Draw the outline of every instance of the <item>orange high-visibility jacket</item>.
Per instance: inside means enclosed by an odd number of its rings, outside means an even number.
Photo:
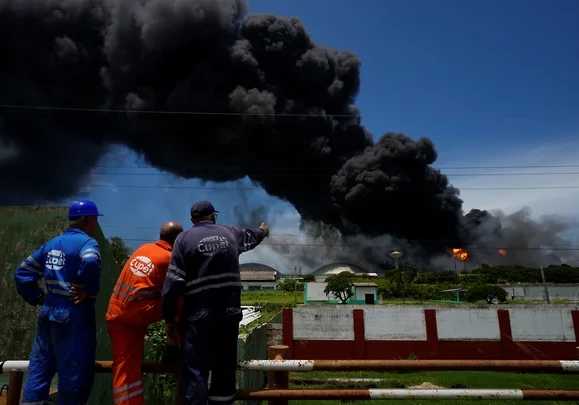
[[[135,251],[126,263],[114,288],[106,315],[106,321],[117,321],[124,324],[145,326],[162,321],[162,308],[161,293],[171,257],[171,246],[164,241],[159,240],[154,243],[144,244]]]

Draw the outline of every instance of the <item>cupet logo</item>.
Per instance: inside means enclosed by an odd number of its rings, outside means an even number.
[[[66,258],[64,253],[59,250],[52,250],[48,252],[45,263],[46,268],[48,269],[57,271],[62,269],[65,265]]]
[[[155,266],[151,259],[145,256],[138,256],[130,262],[130,268],[132,272],[136,275],[141,277],[145,277],[150,275],[152,271],[154,271]]]

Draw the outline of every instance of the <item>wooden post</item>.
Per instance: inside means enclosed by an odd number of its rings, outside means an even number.
[[[274,390],[287,389],[289,388],[289,371],[270,371],[268,374],[269,388]],[[268,346],[268,360],[281,360],[288,359],[289,355],[289,347],[285,345]],[[288,399],[277,399],[275,400],[269,400],[267,405],[288,405]]]
[[[9,376],[8,391],[7,396],[6,405],[20,405],[23,382],[23,378],[24,372],[13,369],[9,371]]]

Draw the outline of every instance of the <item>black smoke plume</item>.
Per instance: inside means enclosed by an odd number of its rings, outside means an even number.
[[[360,87],[361,62],[355,54],[314,44],[300,20],[272,15],[246,15],[247,5],[243,0],[72,0],[66,1],[0,0],[0,143],[0,204],[31,204],[70,196],[77,193],[84,178],[110,145],[123,144],[138,152],[151,165],[179,176],[221,182],[248,178],[273,196],[292,203],[304,221],[317,221],[340,230],[342,234],[387,235],[402,238],[431,252],[444,252],[450,242],[456,246],[466,240],[458,191],[449,185],[447,177],[431,167],[438,155],[431,141],[424,138],[416,141],[402,134],[386,133],[375,144],[364,126],[354,102]],[[89,111],[93,109],[148,111],[155,113]],[[44,107],[26,109],[8,106]]]

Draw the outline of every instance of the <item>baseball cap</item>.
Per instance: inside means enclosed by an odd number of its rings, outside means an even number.
[[[215,213],[219,213],[215,209],[212,203],[206,200],[202,200],[194,203],[191,207],[191,217],[194,218],[201,217]]]

